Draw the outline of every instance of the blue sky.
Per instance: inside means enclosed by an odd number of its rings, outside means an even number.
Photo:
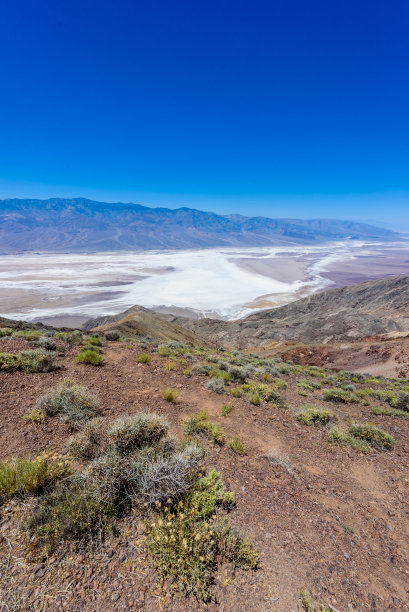
[[[0,197],[86,197],[109,201],[137,201],[146,205],[189,206],[220,212],[309,218],[319,216],[376,220],[409,229],[409,3],[405,0],[318,0],[177,1],[3,0],[0,4]]]

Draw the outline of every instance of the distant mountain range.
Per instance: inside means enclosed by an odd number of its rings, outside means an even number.
[[[209,247],[289,245],[300,244],[317,244],[330,241],[353,239],[381,241],[395,241],[402,237],[397,232],[363,223],[330,219],[299,220],[291,219],[275,219],[263,217],[248,217],[240,215],[223,215],[186,208],[172,209],[146,207],[138,204],[110,203],[97,202],[82,198],[72,199],[53,198],[46,200],[24,199],[12,199],[0,200],[0,252],[6,253],[26,251],[85,251],[89,252],[127,250],[204,248]]]

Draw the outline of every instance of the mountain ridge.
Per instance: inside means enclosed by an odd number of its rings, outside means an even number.
[[[176,330],[182,328],[219,346],[225,346],[241,349],[250,349],[265,348],[275,342],[298,342],[315,344],[358,341],[364,338],[397,333],[409,334],[409,276],[399,275],[347,286],[331,289],[305,297],[280,307],[261,310],[243,318],[233,321],[205,318],[199,319],[163,314],[138,306],[133,307],[118,315],[101,317],[87,321],[84,325],[85,330],[104,330],[124,324],[128,325],[133,318],[148,317],[154,316],[155,320],[161,319],[174,325]]]
[[[274,341],[299,341],[309,343],[327,343],[358,340],[367,337],[398,332],[409,332],[409,276],[399,275],[319,292],[277,308],[262,310],[236,321],[222,321],[214,319],[200,319],[196,320],[179,317],[168,318],[174,323],[213,341],[243,349],[258,346],[265,346]]]
[[[152,208],[137,204],[98,202],[84,198],[51,198],[47,200],[27,199],[12,199],[0,200],[0,250],[6,253],[38,250],[47,251],[83,251],[90,252],[156,249],[180,249],[218,247],[287,246],[297,244],[319,244],[338,240],[353,239],[383,241],[395,241],[401,239],[400,233],[358,222],[332,219],[313,219],[309,220],[236,215],[224,215],[183,207],[174,210],[163,207]]]

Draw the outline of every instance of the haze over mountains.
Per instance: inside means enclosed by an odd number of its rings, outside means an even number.
[[[156,249],[182,249],[218,246],[257,246],[307,244],[318,244],[326,242],[349,239],[381,241],[399,240],[401,236],[397,232],[363,223],[330,219],[301,220],[297,219],[275,219],[263,217],[247,217],[240,215],[223,215],[186,208],[175,209],[151,208],[137,204],[109,203],[96,202],[82,198],[72,199],[53,198],[46,200],[24,199],[8,199],[0,201],[0,250],[4,253],[27,251],[56,251],[87,252]]]

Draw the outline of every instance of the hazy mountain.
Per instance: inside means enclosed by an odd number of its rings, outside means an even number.
[[[25,250],[80,251],[128,250],[143,249],[179,249],[221,246],[246,246],[312,244],[349,238],[354,239],[389,241],[398,240],[400,235],[393,231],[358,222],[327,219],[303,220],[250,217],[239,215],[223,215],[186,208],[174,210],[165,208],[151,208],[135,204],[94,202],[83,198],[73,199],[54,198],[47,200],[21,199],[9,199],[0,201],[0,252],[17,252]]]

